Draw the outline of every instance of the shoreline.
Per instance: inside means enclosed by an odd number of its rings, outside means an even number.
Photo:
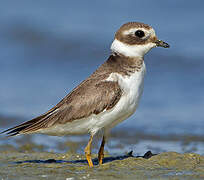
[[[165,180],[170,178],[187,179],[200,179],[204,178],[204,156],[203,152],[204,146],[204,136],[186,135],[172,135],[150,134],[139,131],[129,128],[128,132],[120,128],[114,128],[111,134],[109,142],[105,145],[105,155],[104,164],[101,166],[97,165],[97,154],[100,135],[98,136],[93,144],[93,152],[92,156],[95,164],[94,168],[89,168],[84,156],[83,151],[88,139],[88,136],[79,136],[57,137],[42,135],[24,135],[11,138],[7,138],[3,135],[0,136],[0,179],[15,179],[18,177],[31,180],[38,179],[65,179],[76,180],[81,178],[86,179],[106,179],[110,180],[121,179],[163,179]],[[2,116],[0,118],[2,131],[5,127],[17,121],[15,118]],[[149,153],[144,154],[151,149],[153,154],[158,154],[153,156]],[[201,152],[199,153],[193,153],[191,152]],[[129,152],[133,150],[133,153]]]

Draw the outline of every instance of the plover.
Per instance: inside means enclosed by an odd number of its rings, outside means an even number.
[[[101,129],[103,133],[103,139],[98,154],[99,164],[102,164],[104,155],[104,147],[106,140],[106,138],[111,128],[131,116],[136,110],[143,91],[143,86],[145,71],[144,55],[153,48],[158,46],[168,48],[168,44],[158,39],[153,28],[147,24],[136,22],[130,22],[121,26],[117,32],[111,46],[111,54],[109,57],[95,72],[82,82],[75,88],[55,106],[47,112],[31,120],[4,131],[10,136],[14,136],[22,134],[28,134],[37,133],[60,136],[69,135],[90,134],[90,138],[87,145],[84,150],[89,166],[92,167],[93,165],[91,157],[91,146],[94,135]]]

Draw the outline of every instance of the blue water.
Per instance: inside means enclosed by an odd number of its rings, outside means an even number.
[[[133,127],[137,130],[158,134],[159,133],[166,134],[170,133],[187,134],[195,134],[204,135],[203,117],[204,99],[203,93],[204,89],[204,72],[203,74],[204,63],[203,59],[204,25],[203,21],[204,15],[204,1],[186,1],[182,0],[178,1],[167,1],[159,0],[155,1],[147,0],[140,1],[130,0],[122,1],[114,0],[92,1],[68,1],[64,0],[58,1],[32,1],[26,0],[12,1],[8,0],[1,3],[0,10],[0,114],[7,116],[15,116],[22,117],[22,121],[32,118],[46,111],[54,105],[80,82],[96,69],[101,64],[105,61],[109,54],[109,48],[113,38],[114,33],[119,27],[122,24],[129,21],[139,21],[152,25],[156,31],[159,38],[167,42],[171,45],[171,49],[156,48],[151,51],[145,58],[147,70],[144,93],[139,107],[136,113],[130,119],[119,125],[119,128],[128,127]]]

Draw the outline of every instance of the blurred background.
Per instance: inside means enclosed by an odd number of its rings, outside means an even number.
[[[145,149],[151,149],[150,144],[156,148],[161,147],[157,141],[165,137],[161,150],[167,150],[184,151],[179,145],[183,142],[165,143],[167,139],[174,142],[175,138],[180,140],[184,137],[194,137],[193,147],[188,151],[203,153],[204,147],[203,143],[204,135],[203,116],[204,98],[203,94],[204,88],[204,57],[203,53],[204,31],[204,1],[199,0],[195,1],[167,1],[159,0],[155,1],[147,0],[140,1],[132,0],[121,1],[117,0],[89,1],[62,1],[52,0],[36,1],[26,0],[12,1],[8,0],[1,2],[0,10],[0,126],[0,130],[18,124],[35,117],[46,111],[57,103],[80,82],[89,75],[101,64],[107,59],[110,53],[110,46],[116,30],[124,23],[131,21],[137,21],[149,24],[154,28],[159,39],[170,43],[171,49],[156,48],[146,55],[145,59],[147,70],[144,92],[140,105],[135,114],[130,118],[114,128],[115,141],[110,142],[109,147],[114,146],[121,135],[132,140],[131,144],[139,151],[138,140],[141,145],[142,153]],[[37,135],[38,139],[43,139],[42,144],[46,144],[46,137],[58,140],[57,138]],[[1,143],[14,143],[14,139],[1,140]],[[147,141],[140,141],[143,137]]]

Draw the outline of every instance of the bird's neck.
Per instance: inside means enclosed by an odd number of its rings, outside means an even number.
[[[112,71],[121,73],[125,75],[127,75],[133,73],[137,71],[139,72],[141,69],[143,65],[143,58],[136,57],[134,58],[125,56],[122,54],[116,53],[112,53],[109,58],[109,59],[103,64],[107,66],[107,68],[111,68],[112,70]]]

